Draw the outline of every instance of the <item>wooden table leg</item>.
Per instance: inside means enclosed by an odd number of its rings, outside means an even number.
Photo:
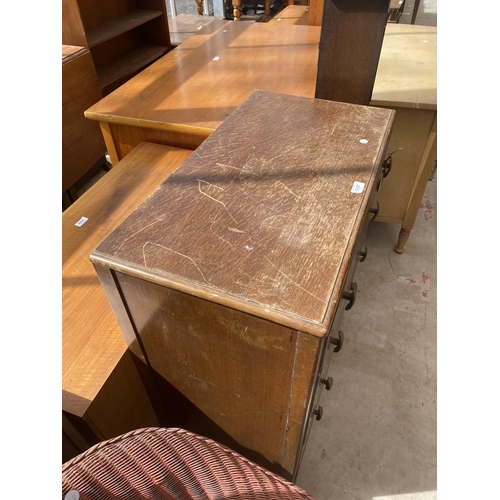
[[[397,253],[402,254],[415,222],[418,211],[429,177],[431,171],[435,162],[437,153],[437,117],[433,124],[432,129],[429,135],[417,175],[417,180],[414,186],[399,236],[397,244],[394,250]]]
[[[266,23],[270,18],[271,17],[270,12],[271,0],[264,0],[265,14]]]
[[[241,0],[232,0],[233,12],[234,17],[234,21],[240,21],[241,11]]]
[[[203,0],[196,0],[197,8],[198,15],[203,15]]]

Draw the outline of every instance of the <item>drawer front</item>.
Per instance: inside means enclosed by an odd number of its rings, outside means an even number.
[[[344,294],[341,299],[331,327],[323,342],[314,384],[311,393],[303,436],[299,453],[299,465],[314,421],[322,419],[323,411],[320,402],[323,392],[329,390],[334,382],[332,378],[327,377],[328,371],[334,355],[342,349],[344,335],[340,328],[341,321],[346,307],[354,306],[357,286],[353,281],[358,262],[364,261],[367,256],[367,250],[364,244],[369,223],[376,215],[377,207],[375,201],[376,189],[382,184],[383,172],[382,167],[377,177],[375,187],[370,196],[369,209],[365,214],[355,246],[354,256],[350,264],[343,287]]]
[[[341,301],[340,306],[336,314],[328,335],[325,336],[321,347],[321,353],[314,383],[308,408],[303,436],[299,453],[299,465],[309,436],[309,434],[314,420],[320,420],[322,417],[322,408],[319,403],[324,389],[327,391],[331,389],[332,379],[328,380],[327,375],[334,353],[339,352],[342,346],[341,342],[339,338],[344,336],[340,332],[340,325],[343,312],[345,305],[345,301]]]

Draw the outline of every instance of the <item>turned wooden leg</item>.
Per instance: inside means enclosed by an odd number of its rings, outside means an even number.
[[[198,15],[203,15],[203,0],[196,0],[197,8]]]
[[[412,230],[406,230],[402,228],[399,234],[399,236],[397,244],[395,248],[395,252],[401,254],[404,252],[404,248],[409,238],[411,231]]]
[[[234,17],[234,21],[240,21],[241,11],[241,0],[232,0],[233,12]]]

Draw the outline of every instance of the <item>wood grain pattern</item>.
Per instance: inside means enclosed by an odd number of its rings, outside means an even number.
[[[390,0],[331,0],[324,3],[319,54],[315,97],[329,100],[368,105],[370,102],[383,40]]]
[[[323,12],[324,0],[309,0],[309,5],[308,26],[317,26],[321,27],[322,25]]]
[[[345,265],[346,251],[355,247],[349,238],[360,224],[377,171],[394,114],[387,110],[314,100],[257,91],[219,128],[220,134],[210,136],[180,169],[117,231],[93,255],[93,259],[106,258],[118,269],[125,260],[127,270],[135,269],[137,274],[174,287],[187,283],[193,292],[240,309],[266,311],[262,316],[276,320],[276,315],[289,326],[323,336],[335,304],[333,291],[342,284],[339,274]],[[294,131],[277,141],[273,131],[287,123],[293,123]],[[355,180],[367,186],[362,195],[349,193]],[[310,126],[314,132],[304,141],[301,131]],[[244,130],[253,129],[253,140],[249,142]]]
[[[109,234],[141,203],[160,185],[163,180],[189,156],[191,152],[158,145],[144,144],[111,171],[62,214],[63,251],[62,334],[62,370],[63,410],[81,417],[87,410],[126,351],[127,346],[88,256],[105,237]],[[88,220],[81,228],[74,225],[84,215]]]
[[[257,450],[270,463],[281,463],[284,439],[288,427],[300,433],[300,419],[290,421],[286,412],[292,381],[289,371],[277,367],[294,366],[297,333],[285,327],[206,301],[201,301],[195,297],[117,272],[118,283],[152,368],[156,371],[206,414],[212,421],[248,450]],[[309,389],[311,375],[305,390]]]

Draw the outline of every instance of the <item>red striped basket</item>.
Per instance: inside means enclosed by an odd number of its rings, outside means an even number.
[[[145,499],[166,500],[208,499],[213,500],[316,500],[311,495],[293,483],[278,476],[214,441],[179,428],[143,428],[102,442],[62,465],[62,497],[71,500]]]

